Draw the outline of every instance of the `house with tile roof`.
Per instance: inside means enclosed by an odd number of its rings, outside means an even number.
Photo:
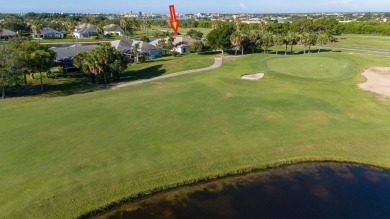
[[[103,27],[104,33],[104,35],[113,34],[117,35],[122,36],[124,35],[124,31],[119,25],[113,24],[109,24],[111,25],[107,25]]]
[[[158,57],[162,54],[165,54],[165,50],[149,43],[137,40],[128,39],[130,40],[121,39],[123,40],[119,40],[113,41],[111,42],[111,46],[122,52],[127,55],[131,55],[133,49],[136,44],[139,44],[139,48],[138,51],[139,55],[143,55],[144,56],[148,58],[146,59],[154,59]]]
[[[0,40],[7,40],[14,37],[17,37],[18,34],[16,32],[6,29],[0,29]]]
[[[97,28],[93,25],[88,23],[82,23],[84,24],[80,24],[76,27],[74,32],[73,33],[74,36],[79,39],[86,38],[90,38],[92,36],[98,36],[96,29]]]
[[[190,46],[195,42],[197,42],[197,40],[195,40],[187,36],[181,35],[176,35],[178,36],[174,36],[174,40],[173,45],[174,46],[172,51],[175,51],[181,54],[189,54],[190,52]],[[152,41],[150,44],[157,46],[158,42],[162,39],[159,39]],[[168,37],[163,40],[167,41],[168,39]]]
[[[47,27],[40,30],[40,35],[37,35],[33,33],[33,38],[36,39],[40,38],[44,39],[57,38],[64,38],[64,33],[58,31],[52,28],[48,27]]]

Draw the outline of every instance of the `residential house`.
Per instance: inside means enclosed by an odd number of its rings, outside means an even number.
[[[78,25],[73,33],[74,36],[79,39],[86,38],[90,38],[92,36],[98,36],[95,25],[84,23],[79,25]]]
[[[165,53],[165,50],[146,42],[141,41],[137,40],[133,40],[129,39],[130,40],[126,40],[122,39],[124,40],[118,40],[110,42],[112,47],[113,47],[127,55],[131,54],[133,49],[136,44],[139,44],[138,54],[143,55],[148,59],[154,59]]]
[[[48,27],[47,27],[40,30],[40,35],[35,35],[37,34],[33,33],[33,37],[34,39],[41,38],[45,39],[46,38],[62,38],[64,37],[64,33],[58,31],[52,28]]]
[[[73,57],[80,53],[81,52],[87,52],[91,51],[97,47],[99,46],[97,45],[81,45],[75,44],[77,45],[72,45],[68,47],[53,47],[49,49],[53,50],[57,54],[56,58],[56,62],[62,63],[62,67],[65,69],[76,68],[73,64]]]
[[[7,40],[11,38],[16,37],[18,34],[16,32],[6,29],[1,29],[0,32],[0,40]]]
[[[172,51],[175,51],[181,54],[188,54],[192,51],[190,51],[190,46],[195,42],[197,42],[197,40],[195,40],[187,36],[181,35],[176,35],[178,36],[174,36],[174,40],[173,45],[174,46]],[[157,40],[151,42],[152,45],[157,46],[157,45],[160,40],[161,39],[157,39]],[[169,38],[165,38],[165,41],[169,40],[167,39]]]
[[[113,24],[109,24],[111,25],[107,25],[103,27],[104,31],[104,35],[113,34],[117,35],[122,36],[124,35],[124,31],[119,25]]]

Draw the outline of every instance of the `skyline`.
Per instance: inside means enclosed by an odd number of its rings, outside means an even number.
[[[205,0],[190,1],[186,0],[150,0],[146,3],[140,3],[134,4],[134,2],[121,0],[111,0],[107,6],[107,1],[101,0],[69,0],[65,2],[57,0],[47,1],[49,0],[37,0],[33,1],[27,0],[14,0],[4,5],[0,8],[0,13],[19,13],[34,12],[39,13],[41,12],[54,13],[122,13],[131,11],[135,12],[140,11],[144,13],[169,13],[168,6],[174,3],[177,13],[181,14],[186,13],[196,13],[200,12],[205,13],[306,13],[329,12],[390,12],[390,1],[386,0],[374,0],[370,1],[362,0],[317,0],[313,3],[309,4],[307,0],[275,0],[271,1],[267,0],[215,0],[211,3]],[[90,7],[91,3],[94,7]]]

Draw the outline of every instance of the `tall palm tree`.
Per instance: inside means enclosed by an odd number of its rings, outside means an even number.
[[[317,40],[320,45],[318,52],[319,53],[320,53],[322,46],[327,44],[329,41],[329,37],[328,35],[323,33],[324,34],[321,34],[319,35]]]
[[[128,22],[126,18],[122,18],[120,21],[120,25],[122,29],[123,28],[126,33],[127,30]]]
[[[276,54],[275,52],[276,56],[279,52],[279,47],[283,45],[284,43],[284,38],[281,34],[277,34],[273,36],[273,41],[276,48]]]
[[[67,21],[65,24],[66,29],[69,35],[71,35],[71,36],[73,40],[73,44],[74,42],[74,37],[73,32],[75,28],[75,23],[72,21]]]
[[[104,33],[104,30],[102,25],[100,24],[96,26],[96,31],[99,37],[102,38]]]
[[[41,29],[40,25],[36,24],[33,24],[31,27],[31,29],[36,37],[39,38],[40,38],[41,33]]]
[[[241,19],[239,18],[241,17],[236,17],[234,21],[236,25],[237,29],[237,31],[241,31],[242,23]]]
[[[135,62],[138,63],[138,51],[140,48],[140,43],[136,43],[133,47],[133,53],[135,56]]]
[[[231,44],[234,46],[235,50],[235,55],[237,55],[237,51],[241,48],[244,38],[243,34],[241,32],[237,31],[233,33],[230,37]]]
[[[268,48],[272,46],[274,42],[273,41],[273,36],[269,33],[265,33],[267,34],[263,34],[262,39],[262,47],[264,51],[264,54],[268,53]]]
[[[300,37],[300,42],[303,46],[304,50],[303,48],[304,54],[306,54],[306,49],[310,44],[310,34],[306,32],[303,32]]]

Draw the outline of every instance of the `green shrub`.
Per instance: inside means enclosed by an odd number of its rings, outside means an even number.
[[[93,40],[97,40],[98,38],[98,36],[91,36],[90,39]]]
[[[138,58],[138,62],[141,63],[145,63],[146,61],[146,57],[144,56],[139,56]]]
[[[171,54],[173,57],[176,57],[180,55],[180,53],[176,51],[172,51]]]

